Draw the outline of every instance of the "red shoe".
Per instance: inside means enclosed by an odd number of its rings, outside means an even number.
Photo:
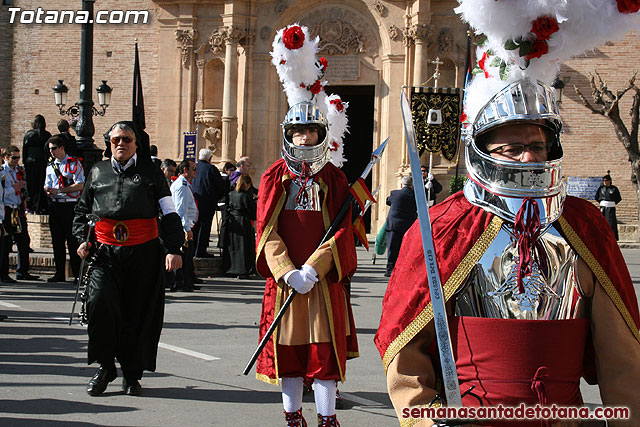
[[[287,427],[307,427],[307,424],[302,414],[302,408],[298,409],[300,410],[294,412],[290,412],[284,411],[285,416],[285,420],[287,423]]]
[[[318,427],[340,427],[340,426],[339,422],[338,422],[335,414],[331,416],[323,416],[319,414],[318,415]]]

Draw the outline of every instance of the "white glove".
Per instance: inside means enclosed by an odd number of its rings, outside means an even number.
[[[292,270],[286,273],[284,276],[285,283],[294,289],[301,294],[306,294],[312,289],[315,282],[306,279],[306,275],[303,271],[295,269],[297,270]]]
[[[300,271],[304,276],[307,281],[311,280],[314,284],[318,282],[318,274],[316,270],[311,266],[307,264],[305,264],[301,267]]]
[[[427,177],[427,181],[425,185],[425,187],[428,191],[429,190],[431,189],[433,185],[432,182],[434,178],[434,176],[430,171]]]

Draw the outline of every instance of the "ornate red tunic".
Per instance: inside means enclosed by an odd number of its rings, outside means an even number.
[[[257,271],[267,279],[263,301],[260,325],[260,340],[265,333],[289,292],[289,288],[282,279],[283,274],[294,268],[299,268],[306,263],[314,266],[314,254],[325,232],[349,195],[349,186],[343,173],[332,164],[328,164],[312,178],[321,188],[321,211],[293,211],[283,210],[293,176],[288,170],[286,163],[281,158],[262,175],[257,210],[257,243],[256,256]],[[297,376],[300,368],[303,374],[325,379],[327,375],[335,374],[335,378],[345,381],[346,359],[358,356],[357,338],[349,297],[344,286],[354,273],[357,265],[350,209],[345,216],[336,234],[323,247],[331,250],[331,261],[329,266],[315,266],[321,277],[311,296],[299,295],[295,299],[316,298],[320,301],[309,301],[309,307],[319,306],[317,313],[328,316],[328,342],[322,342],[312,339],[302,345],[283,345],[278,342],[279,336],[293,336],[296,332],[284,329],[295,327],[294,323],[281,322],[259,357],[257,363],[257,378],[277,385],[279,376]],[[265,246],[273,233],[277,233],[286,246],[289,257],[278,267],[269,266]],[[316,361],[315,366],[298,366],[301,352],[310,354],[310,358]],[[316,363],[325,359],[327,364],[336,366],[335,373],[328,372]]]

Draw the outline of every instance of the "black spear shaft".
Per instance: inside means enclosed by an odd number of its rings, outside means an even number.
[[[255,363],[259,355],[262,351],[297,293],[296,289],[292,289],[290,294],[283,304],[280,310],[273,319],[272,323],[257,347],[242,374],[247,375]],[[337,231],[344,216],[354,200],[354,196],[350,193],[318,246],[319,247],[332,237]],[[388,137],[372,154],[372,159],[365,169],[361,177],[363,180],[368,175],[372,167],[380,158],[386,147]]]
[[[254,364],[278,325],[297,293],[296,289],[292,289],[289,295],[274,318],[269,328],[263,337],[245,368],[243,372],[244,375],[248,375]],[[324,236],[319,246],[323,244],[333,236],[337,230],[349,207],[355,198],[350,194],[336,217]]]

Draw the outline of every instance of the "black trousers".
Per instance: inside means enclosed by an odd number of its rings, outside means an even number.
[[[44,190],[44,185],[46,174],[46,162],[32,162],[25,162],[25,178],[28,195],[27,202],[27,209],[37,213],[47,212],[48,206],[48,199]]]
[[[77,254],[77,250],[79,245],[72,233],[72,225],[74,216],[75,202],[55,202],[51,201],[49,207],[49,226],[52,238],[52,242],[56,272],[55,277],[65,277],[65,264],[66,260],[65,249],[65,242],[69,254],[71,270],[74,277],[78,277],[80,264],[81,260]]]
[[[215,211],[211,212],[203,212],[199,213],[198,221],[194,229],[194,239],[196,244],[195,249],[195,256],[197,257],[201,256],[206,253],[207,248],[209,244],[210,235],[211,233],[212,223]]]
[[[2,238],[0,253],[0,276],[7,276],[9,273],[9,256],[14,240],[17,246],[18,262],[16,272],[22,274],[28,273],[29,267],[29,249],[30,239],[28,235],[26,216],[18,216],[21,230],[12,223],[11,218],[12,212],[20,209],[18,208],[15,209],[5,206],[5,218],[3,223],[6,233]]]
[[[155,371],[157,350],[163,322],[164,308],[164,298],[162,248],[157,238],[143,244],[132,246],[123,246],[99,245],[96,260],[91,264],[87,286],[88,342],[88,363],[113,364],[115,358],[119,361],[125,377],[132,380],[141,378],[143,370]]]
[[[171,274],[173,275],[172,282],[173,280],[172,288],[183,288],[188,289],[193,288],[195,275],[193,262],[195,242],[192,240],[187,242],[186,246],[183,246],[181,255],[182,259],[182,267]]]

